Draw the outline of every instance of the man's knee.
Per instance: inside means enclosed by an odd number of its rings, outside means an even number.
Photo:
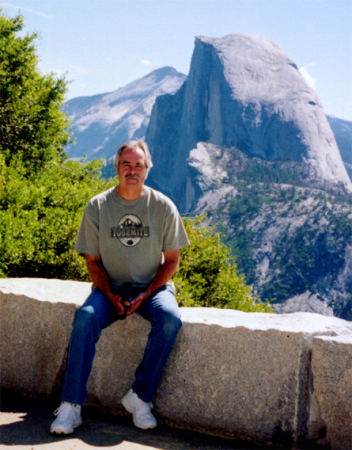
[[[95,316],[95,312],[93,307],[91,306],[82,306],[76,311],[73,324],[75,329],[78,331],[80,330],[84,331],[88,328],[91,328],[92,324],[96,325],[97,321],[97,320]]]
[[[164,332],[168,334],[177,334],[178,330],[182,327],[182,322],[179,315],[178,311],[166,311],[159,319],[159,320],[162,325]]]

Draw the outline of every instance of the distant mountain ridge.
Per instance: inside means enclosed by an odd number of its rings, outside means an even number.
[[[342,197],[329,194],[320,189],[298,186],[297,172],[293,166],[293,162],[264,161],[256,157],[250,158],[235,147],[225,147],[203,142],[190,152],[189,162],[196,190],[191,208],[193,214],[207,215],[205,225],[212,226],[222,233],[222,240],[231,248],[240,272],[244,274],[247,281],[262,299],[275,299],[274,305],[278,312],[308,311],[328,315],[334,315],[352,321],[352,209],[351,196]]]
[[[113,92],[91,96],[74,98],[65,103],[65,111],[72,121],[72,128],[73,134],[76,139],[76,144],[66,148],[70,158],[83,158],[87,160],[104,158],[109,159],[114,156],[118,147],[128,140],[133,139],[139,139],[145,136],[152,108],[156,97],[163,94],[176,92],[185,80],[186,76],[178,72],[173,67],[166,67],[156,70],[141,78]]]

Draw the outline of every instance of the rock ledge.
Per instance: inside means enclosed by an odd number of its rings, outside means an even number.
[[[261,444],[294,448],[308,441],[312,443],[326,442],[334,449],[350,449],[352,445],[352,323],[336,318],[307,313],[277,314],[244,313],[239,311],[198,308],[182,308],[183,326],[164,372],[155,400],[155,411],[159,422],[233,438],[244,439]],[[1,379],[2,386],[36,398],[47,399],[58,396],[65,366],[65,360],[74,312],[84,301],[90,290],[90,283],[41,279],[0,279]],[[122,413],[121,398],[131,385],[135,370],[142,356],[150,327],[138,314],[123,322],[117,323],[105,330],[99,342],[92,373],[88,383],[89,401],[102,409]]]

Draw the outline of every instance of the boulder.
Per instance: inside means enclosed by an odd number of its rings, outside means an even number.
[[[265,445],[274,445],[293,448],[306,440],[313,427],[309,420],[320,426],[317,435],[323,435],[321,428],[326,427],[326,435],[329,442],[347,444],[349,438],[345,431],[350,423],[350,416],[339,413],[344,390],[351,388],[348,379],[348,358],[344,364],[343,356],[352,345],[352,324],[344,320],[307,313],[299,313],[278,315],[203,308],[181,308],[183,324],[171,356],[165,368],[154,402],[155,410],[159,422],[232,438],[238,438]],[[56,397],[62,380],[74,312],[84,301],[90,291],[90,284],[69,281],[28,279],[0,279],[1,323],[1,386],[38,398],[47,399]],[[126,320],[114,324],[105,330],[97,345],[97,352],[88,386],[88,403],[98,405],[101,409],[122,413],[121,398],[132,384],[135,371],[142,357],[150,325],[136,314]],[[331,354],[330,376],[333,383],[339,381],[336,407],[326,412],[327,405],[336,401],[324,387],[326,376],[319,355],[322,343],[330,345],[330,339],[340,356],[335,359]],[[319,405],[314,418],[310,412],[315,397]],[[310,364],[313,343],[313,370]],[[314,387],[314,398],[310,388],[311,382]],[[350,392],[346,391],[345,398],[349,398]]]
[[[312,371],[314,383],[314,391],[321,418],[324,422],[326,427],[327,439],[330,444],[332,449],[339,450],[345,449],[350,450],[352,447],[352,343],[351,336],[347,335],[340,336],[323,336],[314,338],[312,344]]]

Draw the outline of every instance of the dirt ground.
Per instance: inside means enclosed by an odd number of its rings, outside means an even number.
[[[143,431],[133,426],[132,419],[104,413],[85,406],[82,411],[83,424],[71,435],[57,436],[49,434],[50,424],[54,420],[53,411],[58,405],[33,400],[2,388],[1,395],[0,432],[0,448],[4,449],[8,447],[17,450],[78,450],[106,448],[120,450],[145,450],[149,449],[172,450],[227,450],[234,449],[238,450],[259,449],[242,442],[218,438],[203,434],[160,425],[154,430]]]

